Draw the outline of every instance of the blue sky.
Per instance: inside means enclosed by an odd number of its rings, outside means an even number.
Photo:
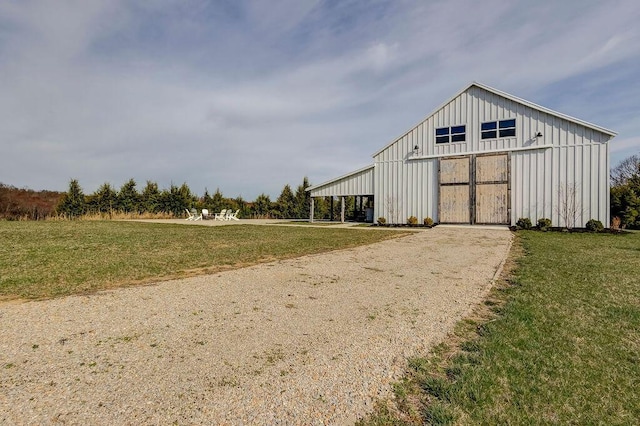
[[[341,0],[325,1],[160,0],[154,1],[103,0],[72,1],[8,0],[0,1],[0,182],[33,189],[66,190],[70,179],[76,177],[87,194],[106,181],[118,188],[131,177],[141,189],[149,179],[164,187],[185,182],[197,195],[220,188],[225,196],[253,199],[262,192],[275,198],[287,182],[295,188],[306,175],[314,185],[372,163],[371,154],[400,135],[473,80],[558,111],[619,132],[610,144],[612,165],[640,151],[640,7],[636,0],[606,1],[540,1],[470,0],[416,1]]]

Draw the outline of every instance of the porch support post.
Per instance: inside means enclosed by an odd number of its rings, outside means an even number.
[[[310,197],[310,222],[313,223],[314,221],[314,198],[312,197]]]
[[[330,221],[334,221],[334,196],[331,196],[330,201]]]
[[[343,195],[341,198],[341,223],[344,223],[345,221],[345,198]]]

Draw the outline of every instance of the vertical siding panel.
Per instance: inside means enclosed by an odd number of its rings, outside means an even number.
[[[581,188],[576,186],[580,184],[578,175],[579,171],[577,162],[579,161],[578,158],[579,154],[576,149],[568,146],[566,149],[570,164],[567,182],[569,194],[573,192],[577,192],[581,190]],[[577,219],[580,215],[576,214],[576,218],[569,217],[569,220],[573,220],[578,227],[579,219]],[[580,207],[576,206],[579,211]]]
[[[429,184],[433,185],[434,183],[429,174],[429,169],[430,161],[422,161],[419,175],[421,180],[421,190],[420,188],[421,200],[420,209],[423,216],[431,216],[431,208],[429,200],[430,191],[429,190]]]
[[[523,179],[523,185],[521,190],[524,195],[524,204],[523,217],[532,218],[532,213],[531,208],[535,202],[535,187],[533,186],[535,181],[535,168],[532,162],[534,159],[529,153],[525,152],[522,154],[524,162],[523,167],[524,174]]]
[[[422,166],[422,162],[415,162],[413,165],[414,172],[413,183],[413,196],[414,204],[412,210],[412,215],[414,215],[420,219],[419,216],[422,209],[421,207],[422,197],[421,189],[422,185],[422,181],[421,177],[420,172]]]
[[[585,223],[584,217],[588,214],[589,204],[588,200],[584,196],[585,190],[588,183],[584,181],[584,173],[583,162],[585,147],[579,145],[575,145],[574,151],[575,179],[577,196],[579,197],[578,218],[576,221],[576,227],[582,227]]]
[[[600,163],[601,177],[600,182],[602,186],[601,189],[601,194],[606,194],[606,203],[602,203],[604,211],[601,217],[605,217],[606,223],[609,224],[611,223],[610,212],[610,200],[609,196],[610,186],[609,182],[610,170],[609,151],[609,147],[608,143],[603,143],[600,149]]]
[[[545,215],[546,203],[547,203],[546,196],[547,193],[546,188],[546,181],[545,181],[547,173],[545,172],[546,168],[545,159],[545,151],[537,151],[536,155],[538,163],[537,165],[538,171],[538,198],[537,219],[549,217]]]
[[[407,173],[405,189],[405,193],[407,208],[408,213],[413,211],[415,199],[414,189],[416,184],[415,180],[415,176],[414,172],[415,162],[407,163],[407,167],[404,167]],[[404,221],[404,215],[403,218]]]
[[[415,162],[414,167],[414,210],[412,210],[416,213],[412,213],[420,220],[418,216],[422,210],[422,181],[420,172],[422,167],[422,161],[419,162]]]
[[[553,186],[552,182],[553,172],[553,163],[552,165],[553,150],[548,149],[543,152],[544,160],[544,177],[545,181],[544,188],[544,212],[543,217],[551,219],[553,215],[553,205],[554,207],[552,190]]]
[[[560,174],[561,170],[565,170],[567,169],[562,167],[564,159],[563,158],[563,149],[559,147],[552,148],[553,149],[552,180],[553,201],[552,210],[552,222],[558,226],[562,226],[559,220],[559,216],[558,212],[559,206],[558,207],[559,199],[558,197],[559,193],[560,181],[564,179]]]
[[[590,167],[591,173],[591,195],[594,199],[594,215],[597,217],[604,217],[602,206],[606,205],[606,201],[603,197],[603,192],[601,192],[601,188],[599,183],[602,179],[601,168],[600,170],[598,159],[601,153],[601,145],[594,145],[591,149]],[[608,224],[603,221],[604,226],[608,226]]]
[[[581,193],[581,198],[588,207],[584,210],[584,214],[580,226],[584,226],[586,222],[585,217],[588,218],[592,217],[595,210],[594,205],[594,197],[591,196],[592,191],[590,167],[586,167],[591,164],[590,158],[591,156],[591,145],[582,145],[581,148],[582,152],[581,163],[581,179],[583,187]]]
[[[520,204],[518,198],[519,192],[518,190],[519,174],[522,168],[518,166],[519,160],[519,153],[512,153],[510,167],[511,191],[510,195],[511,199],[511,222],[513,223],[515,218],[520,215]]]
[[[526,153],[527,157],[529,157],[530,172],[529,193],[529,214],[528,216],[535,225],[537,219],[538,203],[539,199],[538,194],[538,173],[539,171],[537,165],[537,153],[534,151]]]
[[[516,199],[515,205],[518,207],[514,211],[516,213],[512,219],[513,224],[520,217],[524,216],[524,205],[523,198],[524,194],[523,187],[523,174],[525,170],[523,162],[523,156],[520,152],[516,156],[516,160],[513,165],[511,169],[515,168],[514,174],[516,181],[514,185],[513,184],[512,193]]]
[[[541,214],[543,207],[543,187],[542,183],[543,171],[543,163],[540,155],[541,153],[537,151],[530,151],[530,155],[532,158],[534,170],[535,177],[534,182],[535,190],[533,191],[534,195],[534,203],[532,206],[532,214],[531,219],[533,224],[535,225],[538,219],[542,217]]]

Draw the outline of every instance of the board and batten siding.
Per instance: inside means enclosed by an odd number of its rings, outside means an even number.
[[[374,218],[384,217],[390,223],[405,223],[409,216],[416,216],[420,222],[426,217],[434,218],[437,213],[438,189],[432,182],[437,182],[438,170],[437,160],[422,160],[406,163],[402,161],[389,161],[381,163],[376,163],[374,184],[376,189],[374,201]]]
[[[590,143],[582,145],[554,147],[544,150],[511,152],[511,202],[512,210],[511,221],[513,225],[520,217],[529,217],[534,224],[541,218],[549,218],[554,226],[583,227],[588,220],[594,218],[607,225],[610,221],[609,204],[609,175],[608,144]],[[574,193],[575,205],[573,209],[570,196]]]
[[[438,223],[438,160],[444,157],[462,155],[476,155],[492,152],[506,152],[510,154],[511,214],[510,220],[512,225],[521,217],[529,217],[533,223],[544,217],[550,218],[554,226],[566,226],[562,211],[563,202],[561,198],[569,192],[576,192],[577,211],[574,225],[581,228],[591,217],[609,224],[609,163],[608,142],[616,133],[594,126],[480,85],[472,84],[406,133],[374,154],[376,196],[374,204],[375,217],[383,216],[393,223],[404,223],[409,216],[431,217]],[[516,119],[516,135],[512,137],[481,140],[481,123],[496,120]],[[466,125],[465,142],[435,144],[435,128]]]
[[[369,166],[346,175],[316,186],[312,186],[307,189],[310,193],[311,197],[336,196],[359,196],[374,195],[374,166]]]

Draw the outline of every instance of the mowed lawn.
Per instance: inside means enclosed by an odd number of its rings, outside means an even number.
[[[241,225],[212,227],[171,224],[106,221],[71,221],[17,222],[0,221],[0,299],[20,298],[31,299],[55,297],[154,281],[216,272],[222,270],[261,262],[362,245],[400,236],[399,232],[350,229],[325,229],[296,227]]]
[[[436,348],[429,356],[409,360],[407,376],[395,388],[399,413],[382,406],[377,414],[359,424],[576,424],[601,424],[640,425],[640,233],[616,235],[607,234],[567,233],[525,231],[517,234],[524,250],[508,283],[491,295],[485,305],[493,313],[484,319],[471,318],[461,323],[455,337]]]

